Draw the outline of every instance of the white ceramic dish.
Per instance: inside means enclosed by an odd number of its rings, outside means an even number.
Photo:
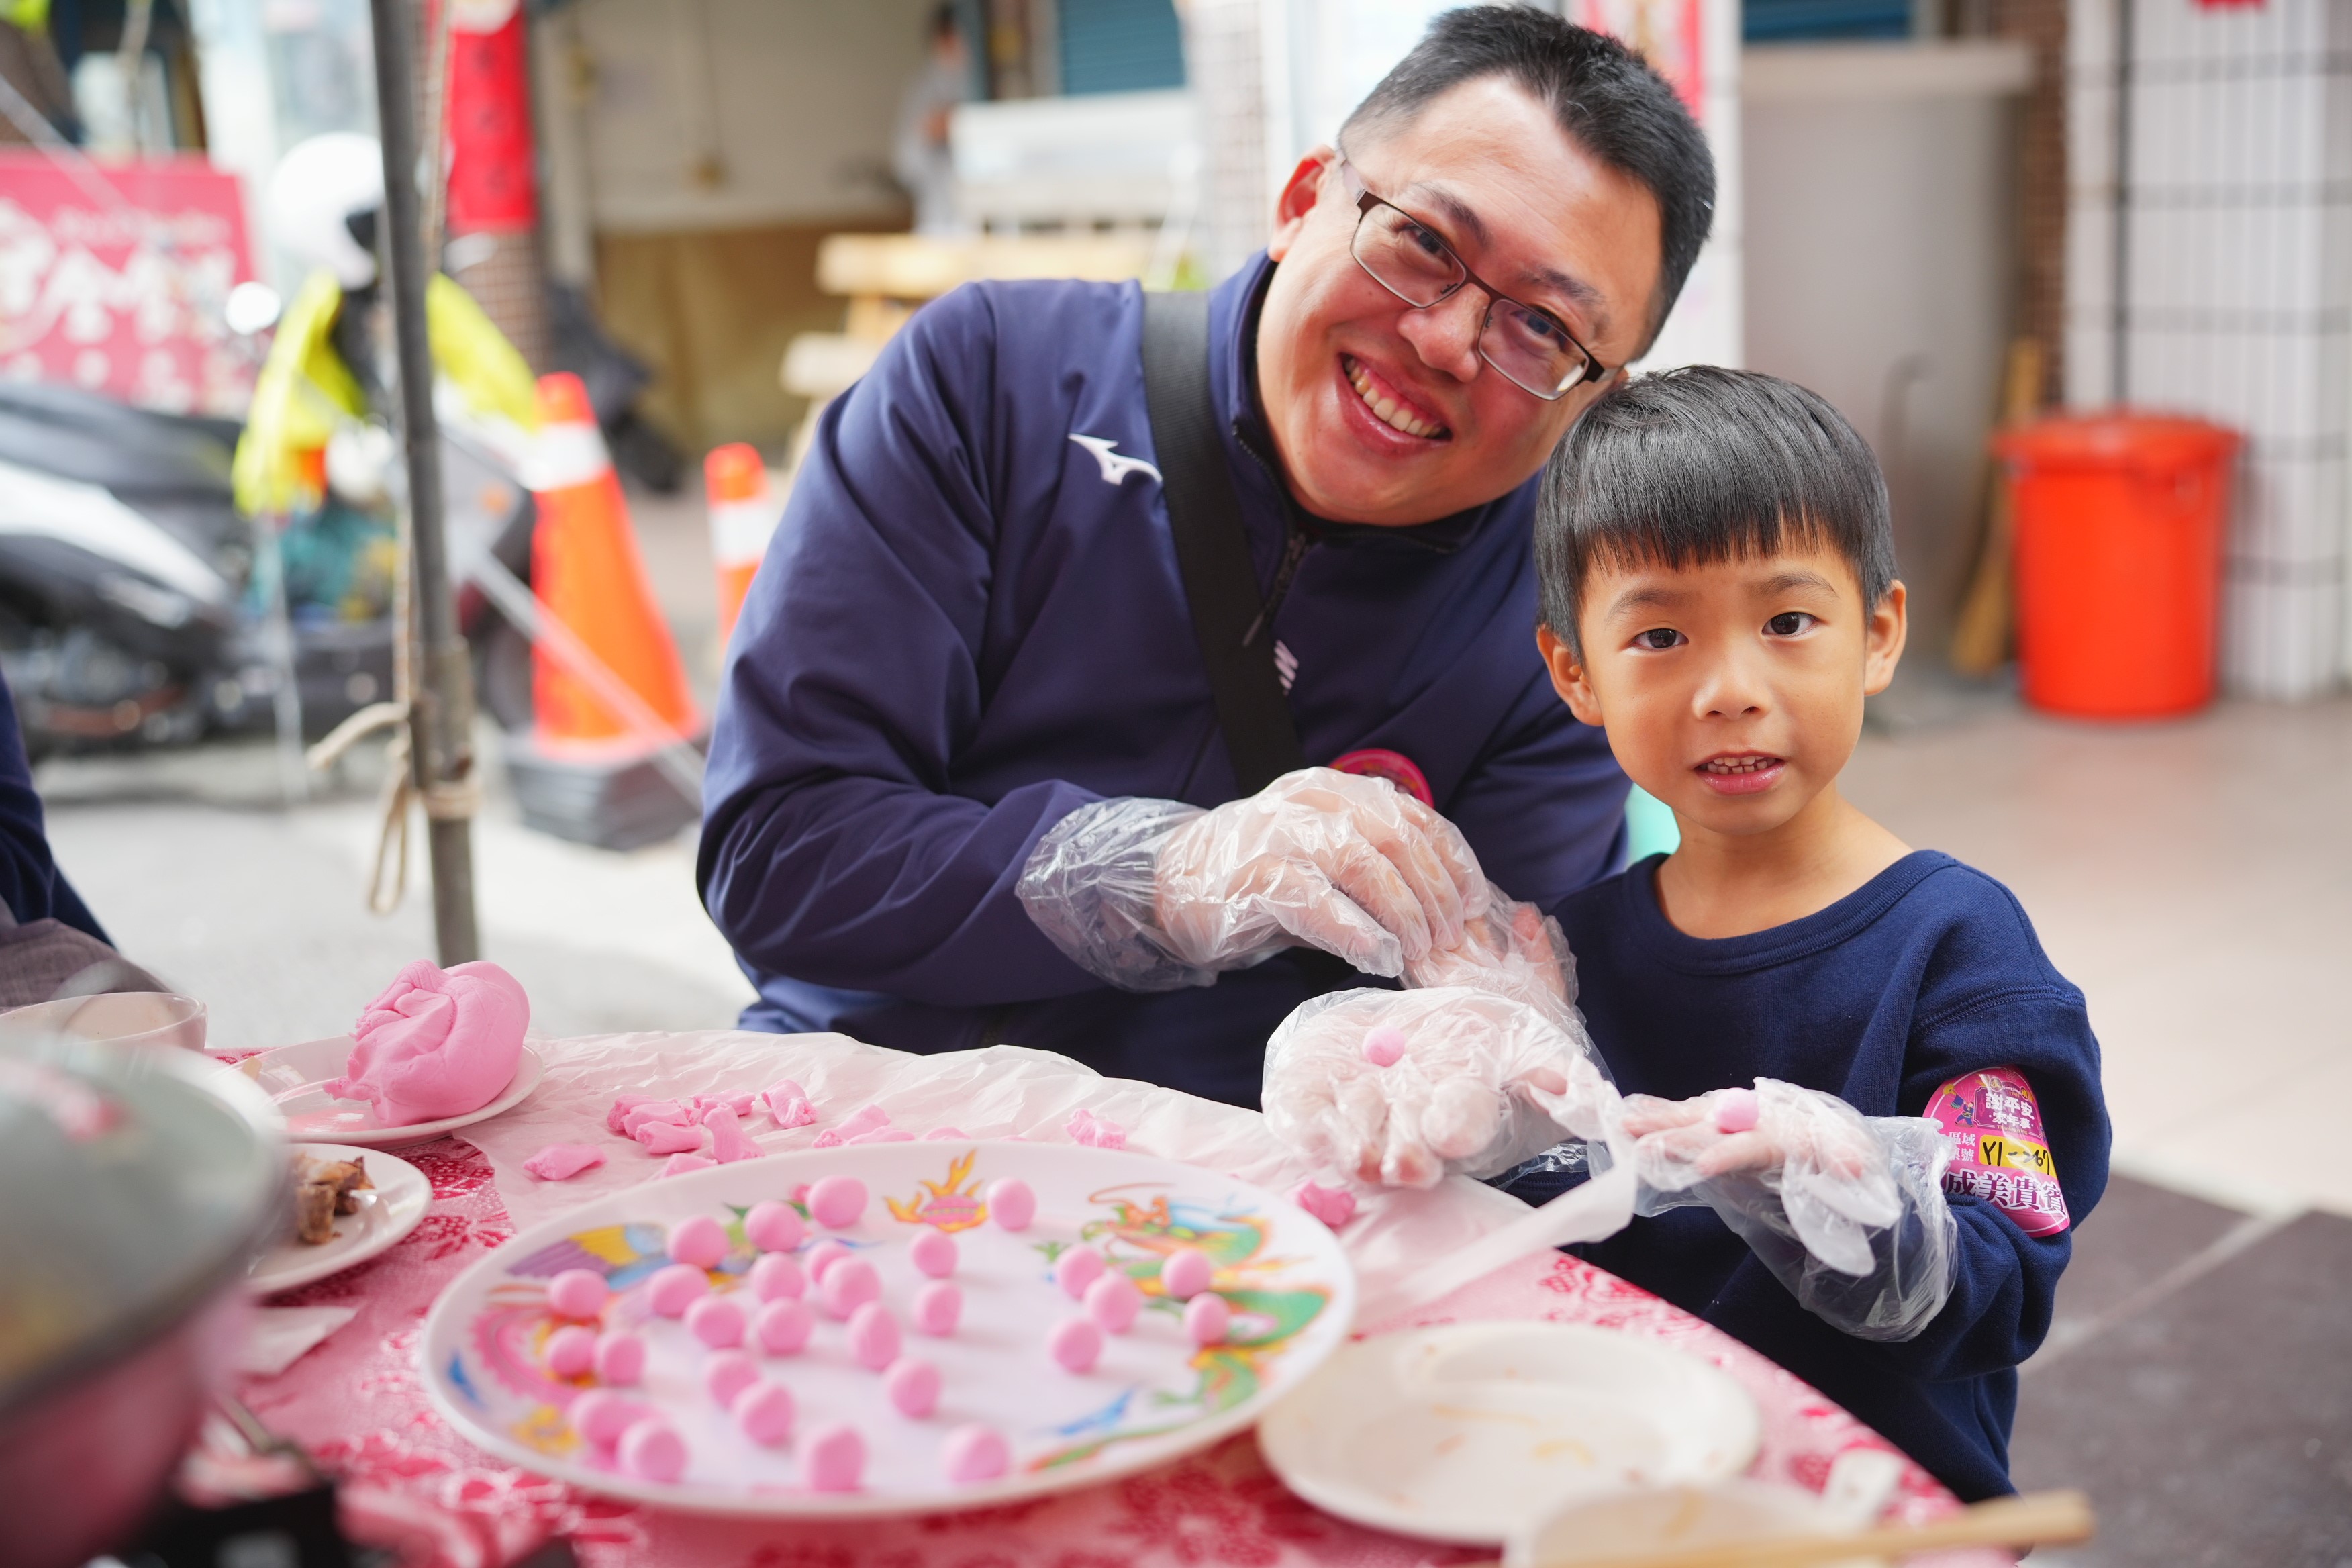
[[[415,1166],[388,1152],[340,1144],[297,1142],[289,1150],[322,1160],[358,1160],[366,1171],[373,1191],[362,1192],[356,1213],[335,1217],[333,1239],[312,1247],[290,1240],[280,1242],[257,1262],[247,1282],[256,1295],[274,1294],[305,1285],[381,1255],[412,1232],[424,1216],[431,1199],[430,1183]]]
[[[469,1114],[394,1127],[381,1123],[367,1102],[336,1100],[326,1094],[324,1085],[341,1078],[354,1041],[347,1036],[278,1047],[235,1064],[267,1092],[286,1120],[289,1137],[373,1147],[398,1147],[425,1142],[501,1113],[518,1104],[535,1089],[545,1068],[541,1058],[526,1043],[514,1076],[499,1096]]]
[[[1899,1484],[1903,1465],[1893,1454],[1873,1449],[1848,1449],[1832,1464],[1825,1489],[1818,1494],[1792,1486],[1735,1478],[1706,1487],[1675,1487],[1580,1500],[1516,1532],[1503,1553],[1504,1568],[1537,1568],[1741,1542],[1759,1542],[1797,1535],[1855,1533],[1874,1523]],[[1843,1560],[1834,1568],[1879,1568],[1877,1557]]]
[[[1720,1369],[1654,1341],[1588,1326],[1541,1322],[1475,1322],[1404,1331],[1351,1344],[1261,1423],[1261,1450],[1286,1484],[1318,1507],[1362,1524],[1426,1539],[1475,1544],[1502,1542],[1573,1499],[1643,1486],[1704,1485],[1737,1475],[1753,1459],[1761,1430],[1754,1400]]]
[[[0,1039],[52,1035],[122,1045],[153,1045],[202,1050],[206,1039],[207,1008],[204,1002],[173,994],[128,992],[62,998],[0,1012]]]
[[[1075,1146],[950,1141],[887,1143],[796,1152],[709,1168],[604,1196],[526,1231],[458,1277],[436,1302],[419,1348],[425,1389],[438,1409],[471,1442],[541,1475],[665,1508],[718,1514],[813,1517],[903,1514],[992,1505],[1102,1481],[1165,1461],[1246,1426],[1344,1343],[1356,1305],[1352,1269],[1332,1233],[1284,1199],[1210,1171],[1137,1154]],[[871,1258],[904,1329],[904,1351],[933,1362],[944,1384],[938,1411],[924,1420],[902,1416],[885,1403],[878,1376],[849,1359],[845,1326],[820,1312],[808,1347],[793,1356],[761,1356],[761,1374],[793,1390],[801,1430],[835,1419],[856,1424],[869,1447],[864,1490],[847,1494],[803,1490],[792,1447],[755,1447],[700,1385],[705,1352],[679,1322],[650,1316],[643,1282],[663,1265],[668,1227],[695,1214],[728,1224],[736,1248],[711,1276],[719,1291],[739,1290],[754,1255],[740,1236],[740,1214],[761,1199],[792,1200],[813,1181],[835,1173],[857,1176],[870,1194],[861,1222],[838,1233],[814,1228],[803,1247],[836,1234]],[[572,1433],[563,1410],[594,1378],[558,1379],[543,1366],[545,1280],[574,1266],[601,1270],[615,1288],[602,1323],[641,1332],[650,1352],[640,1396],[673,1420],[692,1456],[679,1482],[641,1480]],[[1087,1373],[1066,1373],[1044,1348],[1048,1329],[1080,1309],[1052,1282],[1050,1255],[1085,1237],[1137,1282],[1148,1303],[1128,1333],[1108,1337],[1099,1363]],[[1183,1334],[1178,1305],[1158,1294],[1159,1259],[1189,1242],[1220,1262],[1214,1287],[1235,1314],[1225,1342],[1200,1350]],[[947,1339],[917,1332],[905,1305],[919,1284],[907,1243],[928,1225],[956,1240],[963,1321]],[[960,1487],[944,1479],[940,1451],[947,1433],[971,1421],[992,1424],[1007,1436],[1013,1462],[1000,1480]],[[1039,1201],[1034,1224],[1014,1234],[987,1220],[987,1185],[1008,1175],[1029,1183]]]

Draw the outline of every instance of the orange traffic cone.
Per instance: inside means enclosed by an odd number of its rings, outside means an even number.
[[[691,737],[701,727],[677,648],[655,603],[625,503],[581,380],[570,374],[553,374],[540,379],[542,470],[534,488],[538,519],[533,543],[533,587],[542,603],[679,738]],[[547,647],[534,649],[533,692],[539,742],[552,752],[603,747],[625,740],[646,741]]]
[[[752,578],[771,540],[778,520],[778,509],[770,488],[766,469],[755,447],[739,442],[714,448],[705,459],[711,540],[717,576],[719,641],[722,650],[730,637]]]

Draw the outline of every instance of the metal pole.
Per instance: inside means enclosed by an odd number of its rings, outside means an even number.
[[[383,237],[396,356],[399,412],[405,453],[412,542],[418,658],[411,704],[412,753],[416,785],[425,803],[437,952],[444,966],[478,958],[467,807],[443,809],[443,801],[462,800],[471,772],[471,672],[465,642],[457,633],[447,569],[437,427],[432,404],[434,380],[425,310],[430,259],[424,254],[409,0],[371,0],[378,110],[384,173],[386,232]]]
[[[2111,405],[2120,408],[2128,403],[2131,261],[2131,139],[2134,88],[2135,0],[2118,0],[2116,18],[2114,89],[2115,94],[2114,142],[2115,178],[2112,199],[2114,242],[2111,258],[2112,277]]]

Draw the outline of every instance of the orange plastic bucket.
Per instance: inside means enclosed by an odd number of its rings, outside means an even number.
[[[2014,524],[2017,624],[2022,692],[2032,706],[2058,714],[2110,719],[2154,718],[2191,712],[2210,700],[2215,689],[2220,596],[2232,460],[2241,438],[2230,430],[2195,419],[2119,414],[2050,419],[1994,435],[1992,447],[2007,472]]]

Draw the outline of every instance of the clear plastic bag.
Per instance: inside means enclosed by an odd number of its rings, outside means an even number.
[[[1869,1340],[1897,1342],[1916,1337],[1942,1309],[1955,1281],[1957,1227],[1939,1184],[1951,1148],[1934,1123],[1923,1118],[1869,1118],[1834,1095],[1759,1077],[1752,1090],[1727,1089],[1679,1103],[1629,1098],[1622,1112],[1641,1184],[1637,1207],[1645,1215],[1696,1202],[1711,1206],[1809,1310],[1844,1331]]]

